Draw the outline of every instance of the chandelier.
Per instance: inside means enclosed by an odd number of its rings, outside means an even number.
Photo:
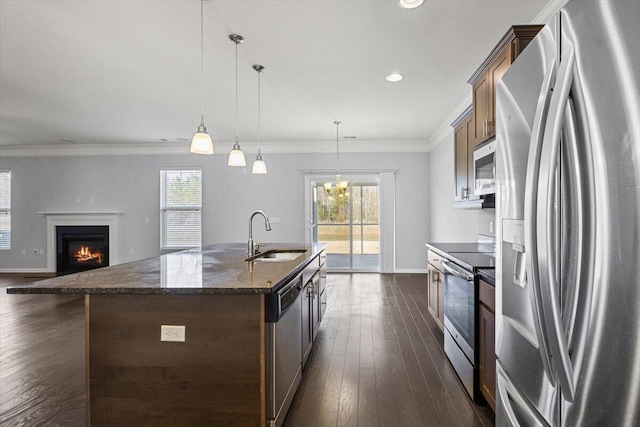
[[[348,194],[349,181],[341,181],[339,170],[339,126],[341,123],[341,121],[335,121],[334,123],[336,126],[336,178],[335,182],[327,182],[323,184],[325,190],[330,197],[336,196],[342,198]]]

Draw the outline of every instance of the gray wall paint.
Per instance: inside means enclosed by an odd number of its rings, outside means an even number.
[[[478,234],[493,235],[490,231],[490,222],[495,220],[495,209],[470,210],[454,209],[453,204],[454,178],[454,137],[453,130],[430,152],[429,162],[430,166],[429,170],[430,208],[430,242],[476,242]]]
[[[0,269],[46,269],[46,255],[32,255],[32,249],[46,248],[46,220],[40,211],[122,211],[120,245],[121,263],[159,255],[159,171],[161,167],[201,166],[203,170],[203,243],[226,242],[246,242],[248,231],[248,217],[253,210],[262,209],[271,217],[280,217],[280,224],[273,224],[273,230],[268,233],[258,225],[254,229],[254,239],[259,242],[303,242],[306,231],[304,215],[304,183],[302,169],[334,169],[335,154],[264,154],[269,170],[268,175],[258,176],[250,174],[250,165],[256,154],[247,154],[247,169],[227,167],[224,153],[211,156],[186,155],[58,157],[20,157],[0,159],[0,168],[12,169],[12,250],[0,252]],[[429,238],[429,153],[346,153],[339,156],[342,169],[397,169],[396,194],[396,269],[401,270],[425,269],[422,247]],[[147,225],[144,221],[146,216],[151,220]],[[96,196],[97,202],[89,203]]]

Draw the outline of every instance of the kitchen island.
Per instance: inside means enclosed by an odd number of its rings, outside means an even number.
[[[111,425],[267,425],[270,421],[270,369],[272,356],[269,315],[273,310],[274,295],[294,280],[304,285],[311,276],[317,277],[324,262],[324,245],[267,245],[262,253],[290,253],[290,257],[246,260],[246,247],[240,244],[217,244],[196,250],[190,250],[86,272],[39,281],[31,285],[6,289],[8,294],[85,294],[85,335],[87,382],[87,424],[94,426]],[[161,325],[184,326],[184,341],[161,341]],[[163,338],[182,339],[173,332]]]

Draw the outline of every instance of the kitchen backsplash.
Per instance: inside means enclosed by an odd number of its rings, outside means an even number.
[[[478,212],[478,230],[479,234],[495,237],[495,209],[483,209]]]

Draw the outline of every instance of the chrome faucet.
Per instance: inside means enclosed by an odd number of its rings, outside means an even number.
[[[271,226],[268,218],[266,214],[261,210],[257,210],[250,216],[249,223],[249,229],[248,250],[247,252],[249,257],[253,257],[256,253],[252,233],[252,222],[254,217],[259,214],[263,216],[265,221],[265,225],[266,231],[271,231]]]

